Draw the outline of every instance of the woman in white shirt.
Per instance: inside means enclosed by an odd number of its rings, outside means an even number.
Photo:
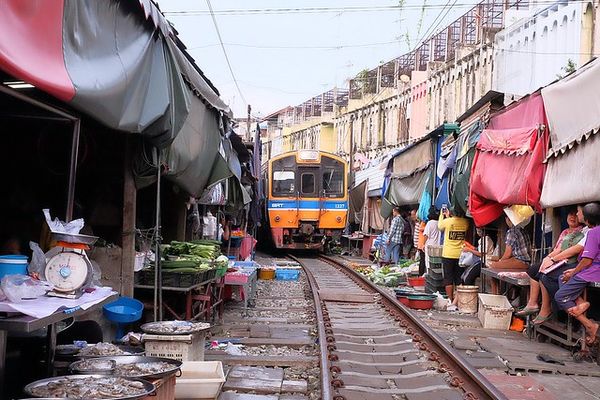
[[[429,214],[428,219],[429,219],[424,229],[423,235],[425,238],[425,256],[426,268],[429,272],[430,265],[429,260],[429,256],[428,247],[432,245],[440,246],[440,241],[441,233],[438,227],[438,214],[433,209]]]

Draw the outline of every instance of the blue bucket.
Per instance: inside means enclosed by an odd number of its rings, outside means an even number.
[[[4,255],[0,257],[0,280],[7,275],[13,275],[18,274],[27,275],[28,261],[27,256],[21,255]]]

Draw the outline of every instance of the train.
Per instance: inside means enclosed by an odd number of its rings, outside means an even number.
[[[337,155],[317,150],[297,150],[278,155],[270,159],[263,167],[263,174],[266,203],[265,217],[266,232],[270,237],[272,246],[278,249],[298,249],[325,250],[333,240],[338,240],[346,226],[348,215],[348,163]]]

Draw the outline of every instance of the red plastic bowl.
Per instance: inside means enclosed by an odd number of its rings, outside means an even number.
[[[409,306],[409,300],[407,296],[405,295],[397,295],[396,297],[399,302],[405,305]]]
[[[426,285],[425,277],[408,277],[408,284],[413,287],[422,287]]]
[[[420,300],[408,299],[408,306],[413,309],[422,310],[428,310],[432,308],[434,300]]]

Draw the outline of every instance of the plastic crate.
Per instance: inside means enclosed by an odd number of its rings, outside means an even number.
[[[505,296],[499,295],[483,294],[481,293],[477,295],[479,300],[478,313],[478,317],[485,329],[493,329],[508,330],[511,323],[513,308]]]
[[[428,245],[427,248],[427,255],[431,257],[442,257],[443,246],[439,245]]]
[[[175,399],[216,399],[220,392],[225,380],[222,364],[220,361],[206,362],[195,362],[183,362],[181,369],[181,376],[177,378],[175,389]]]
[[[145,352],[147,356],[169,358],[181,361],[204,361],[205,336],[205,332],[201,331],[193,334],[185,335],[162,335],[144,334],[143,339],[145,347]]]
[[[277,269],[275,274],[276,280],[278,280],[297,281],[299,278],[300,272],[301,271],[297,269],[291,270],[293,269]]]
[[[440,256],[429,256],[429,260],[430,264],[441,264],[442,262],[442,257]]]

